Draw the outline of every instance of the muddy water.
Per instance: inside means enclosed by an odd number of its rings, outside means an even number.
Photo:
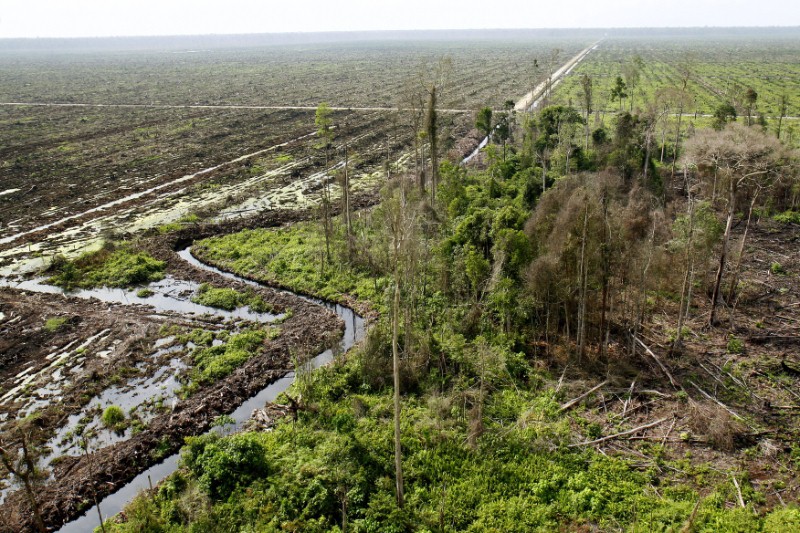
[[[154,294],[148,297],[139,297],[136,291],[104,287],[66,291],[62,288],[46,284],[44,278],[16,281],[0,277],[0,287],[8,287],[41,293],[60,294],[86,299],[96,299],[103,302],[150,306],[158,312],[172,312],[201,315],[206,314],[228,319],[240,319],[258,322],[272,322],[283,316],[269,313],[255,313],[244,307],[230,311],[204,306],[190,301],[190,297],[198,291],[200,284],[192,281],[180,280],[167,276],[163,280],[151,283],[147,286]]]
[[[116,514],[141,491],[157,483],[178,469],[179,454],[174,454],[162,462],[144,471],[117,492],[108,496],[98,504],[104,518]],[[306,369],[314,369],[331,362],[336,354],[346,351],[363,338],[365,333],[365,323],[363,318],[347,307],[304,296],[295,295],[305,300],[324,306],[337,314],[345,323],[345,333],[336,349],[329,349],[317,355],[306,364]],[[240,406],[230,415],[236,423],[233,429],[240,429],[249,418],[254,409],[262,407],[268,402],[274,401],[278,395],[288,389],[294,380],[294,373],[290,373],[282,378],[272,383]],[[92,507],[81,517],[67,524],[60,529],[60,533],[83,533],[92,530],[99,525],[97,507]],[[224,277],[254,286],[260,284],[209,266],[196,259],[188,248],[179,252],[180,257],[197,267]]]

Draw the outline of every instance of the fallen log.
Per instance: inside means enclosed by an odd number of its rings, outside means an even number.
[[[582,394],[576,398],[565,403],[560,407],[560,411],[564,411],[569,409],[594,392],[607,384],[610,381],[606,380]]]
[[[634,434],[642,430],[657,426],[673,417],[666,417],[656,421],[625,431],[590,441],[572,444],[567,447],[575,447],[593,445],[598,443],[625,436]]]
[[[639,339],[638,337],[634,336],[633,338],[638,344],[644,348],[647,354],[651,356],[666,375],[670,381],[670,382],[676,389],[680,388],[671,374],[665,365],[661,361],[644,342]]]

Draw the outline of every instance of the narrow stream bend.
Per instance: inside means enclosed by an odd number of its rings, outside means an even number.
[[[144,471],[116,492],[99,501],[99,507],[104,518],[115,515],[141,491],[159,482],[177,470],[179,462],[180,453],[176,453]],[[337,348],[325,350],[306,363],[308,369],[316,369],[332,361],[335,355],[347,351],[365,336],[365,321],[362,317],[346,306],[291,293],[297,297],[325,307],[336,313],[345,323],[345,332]],[[293,383],[295,374],[291,372],[275,381],[246,401],[230,414],[235,422],[234,429],[239,431],[250,416],[253,410],[262,407],[268,402],[273,401]],[[85,533],[99,526],[99,519],[96,507],[91,507],[79,518],[63,526],[58,533]],[[253,286],[260,286],[261,284],[207,265],[195,258],[188,247],[177,253],[181,258],[196,267],[229,279],[238,281]],[[220,429],[215,427],[212,431]]]

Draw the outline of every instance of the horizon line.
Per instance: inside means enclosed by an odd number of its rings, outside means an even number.
[[[800,29],[800,25],[796,24],[785,25],[776,24],[752,26],[730,25],[664,26],[561,27],[469,28],[402,29],[376,29],[293,31],[282,32],[204,33],[146,34],[114,35],[53,36],[22,36],[0,37],[0,41],[21,40],[68,40],[91,39],[130,39],[153,38],[197,37],[213,37],[262,36],[273,35],[277,36],[304,35],[310,36],[317,35],[376,34],[422,33],[451,32],[497,32],[506,31],[510,32],[533,31],[604,31],[627,30],[659,30],[728,29]]]

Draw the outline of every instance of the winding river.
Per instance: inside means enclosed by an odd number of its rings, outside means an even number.
[[[107,518],[116,514],[141,491],[159,482],[175,471],[178,467],[180,454],[176,453],[141,473],[118,491],[108,496],[98,503],[103,517]],[[336,348],[326,350],[308,361],[306,369],[315,369],[332,361],[335,355],[347,351],[365,336],[365,320],[348,307],[291,293],[300,298],[325,307],[336,313],[345,322],[345,331],[343,337]],[[235,420],[234,430],[240,430],[250,417],[253,410],[262,407],[268,402],[273,401],[293,383],[295,374],[291,372],[266,387],[242,404],[229,415]],[[91,507],[83,516],[63,526],[59,531],[63,533],[85,533],[99,526],[97,507]],[[194,257],[188,247],[177,253],[181,258],[196,267],[229,279],[238,281],[253,286],[261,286],[257,283],[207,265]],[[268,322],[270,318],[265,316],[258,320]],[[212,431],[220,431],[219,427]]]

